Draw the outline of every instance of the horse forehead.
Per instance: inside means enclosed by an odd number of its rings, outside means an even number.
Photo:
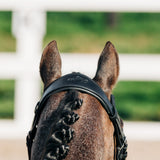
[[[45,106],[41,116],[40,121],[42,121],[49,118],[51,116],[52,112],[56,110],[58,107],[61,101],[64,97],[65,96],[65,92],[61,92],[57,93],[53,95],[51,95],[45,103]]]
[[[46,113],[47,117],[55,110],[59,107],[66,105],[69,102],[73,102],[78,99],[82,99],[83,103],[81,108],[78,110],[75,111],[82,116],[86,115],[88,113],[92,113],[92,115],[91,116],[99,114],[99,115],[102,114],[108,115],[107,114],[104,110],[104,109],[101,105],[99,101],[94,97],[86,93],[84,93],[74,90],[69,91],[61,92],[55,94],[50,96],[51,97],[47,100],[46,105],[44,110]]]
[[[46,108],[48,111],[52,111],[58,108],[59,107],[61,106],[59,105],[64,105],[69,102],[71,102],[75,100],[80,97],[81,97],[79,92],[75,90],[69,90],[67,91],[59,92],[50,96],[46,103],[45,109]]]

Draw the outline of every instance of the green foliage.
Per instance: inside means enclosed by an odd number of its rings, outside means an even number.
[[[1,12],[0,17],[0,31],[3,31],[3,33],[10,33],[11,31],[11,12]]]
[[[115,94],[117,106],[119,113],[123,119],[130,120],[151,120],[155,121],[160,120],[160,101],[159,97],[160,93],[160,83],[158,82],[119,82],[117,86],[114,91],[114,96]]]
[[[108,22],[109,13],[91,12],[66,12],[47,12],[47,33],[44,39],[44,43],[45,45],[53,39],[57,40],[61,52],[86,52],[90,53],[101,52],[105,42],[109,40],[113,42],[120,53],[160,53],[160,36],[159,32],[160,24],[160,13],[117,13],[117,22],[114,28],[109,27]],[[0,51],[15,51],[16,42],[14,38],[11,33],[11,12],[0,12]]]
[[[113,28],[109,27],[108,22],[108,13],[81,13],[77,12],[73,13],[53,13],[49,12],[47,15],[47,34],[44,40],[45,44],[54,39],[58,40],[58,44],[61,52],[89,52],[93,53],[97,52],[100,53],[105,43],[105,42],[109,40],[113,42],[117,49],[121,53],[160,53],[160,36],[159,32],[160,24],[160,14],[154,13],[117,13],[117,25]]]
[[[118,23],[117,30],[122,33],[132,35],[137,34],[141,34],[143,33],[148,35],[149,34],[156,34],[158,32],[159,34],[159,29],[160,23],[158,22],[160,19],[160,14],[158,13],[122,13],[118,15]]]
[[[14,81],[12,80],[0,80],[0,118],[13,118],[14,106]]]
[[[14,51],[15,51],[15,48],[16,42],[14,38],[11,34],[11,12],[0,12],[0,52],[3,51],[7,52]]]

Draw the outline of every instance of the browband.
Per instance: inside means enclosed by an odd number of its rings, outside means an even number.
[[[127,147],[127,141],[122,129],[119,116],[115,106],[114,99],[113,95],[111,95],[111,103],[108,99],[106,95],[102,89],[98,86],[98,84],[88,77],[82,74],[73,72],[75,73],[68,74],[56,80],[49,85],[45,90],[41,99],[37,104],[35,110],[35,115],[31,131],[28,134],[27,139],[27,143],[29,158],[30,159],[31,154],[31,150],[32,144],[36,134],[37,129],[37,125],[39,121],[40,116],[44,108],[44,104],[49,97],[54,94],[63,91],[71,90],[72,89],[85,93],[89,94],[95,97],[101,104],[108,114],[110,119],[112,122],[115,129],[116,143],[116,150],[117,148],[116,155],[116,160],[125,160],[127,152],[126,153]]]

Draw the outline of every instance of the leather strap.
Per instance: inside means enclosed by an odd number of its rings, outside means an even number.
[[[106,95],[103,91],[98,85],[98,84],[88,77],[82,74],[78,73],[72,73],[67,75],[66,75],[51,83],[45,90],[41,99],[37,104],[35,110],[35,115],[33,123],[32,128],[27,137],[27,142],[29,159],[30,159],[31,153],[32,144],[36,133],[37,129],[36,127],[39,121],[39,119],[44,107],[44,104],[49,97],[54,94],[62,91],[66,91],[72,89],[74,89],[83,93],[85,93],[89,94],[93,96],[99,100],[99,101],[108,114],[110,119],[112,122],[114,126],[115,130],[117,149],[118,153],[115,155],[117,155],[121,154],[124,144],[125,142],[126,144],[126,139],[122,129],[120,125],[120,121],[118,113],[116,109],[113,96],[111,96],[111,104]],[[119,158],[116,160],[124,160]]]

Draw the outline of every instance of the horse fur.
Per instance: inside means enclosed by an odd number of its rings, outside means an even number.
[[[98,100],[90,95],[82,93],[75,91],[70,92],[62,92],[51,96],[48,100],[43,111],[38,125],[37,132],[33,146],[31,156],[31,160],[49,160],[54,158],[58,160],[62,159],[69,160],[114,160],[114,128],[106,112],[101,105]],[[109,100],[113,88],[118,78],[119,72],[119,64],[118,55],[112,43],[111,42],[107,42],[100,56],[96,73],[95,77],[93,79],[103,90],[106,94]],[[43,83],[45,88],[52,82],[60,77],[61,77],[61,59],[58,50],[56,41],[51,41],[46,47],[43,52],[40,64],[40,72]],[[82,102],[81,99],[84,101],[80,109],[72,108],[72,105],[68,105],[69,111],[68,113],[64,112],[65,111],[65,107],[68,103],[75,102],[75,98]],[[59,124],[66,115],[73,116],[74,122],[70,124],[61,124],[59,128]],[[64,129],[70,136],[65,135],[57,137],[59,138],[59,143],[54,139],[55,133],[59,133],[59,135],[63,135],[61,131]],[[57,150],[58,147],[59,153]]]

